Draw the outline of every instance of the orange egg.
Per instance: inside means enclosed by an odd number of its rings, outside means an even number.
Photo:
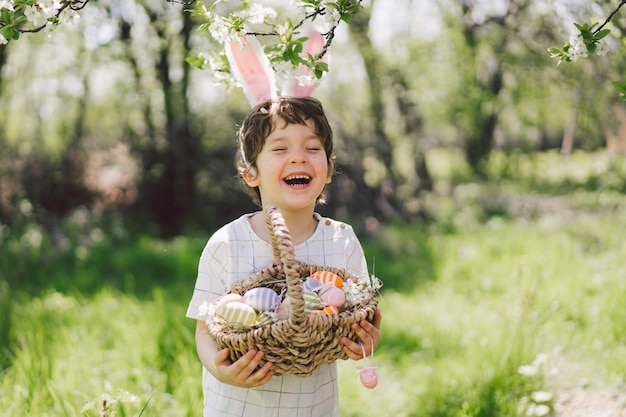
[[[316,279],[323,284],[331,283],[335,285],[336,287],[341,288],[343,285],[343,279],[336,274],[332,272],[323,270],[319,270],[312,274],[311,277]]]

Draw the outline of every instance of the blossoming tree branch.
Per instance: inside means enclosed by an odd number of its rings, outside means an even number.
[[[601,25],[598,22],[591,25],[587,23],[583,24],[574,23],[579,32],[571,36],[569,40],[562,49],[552,47],[548,49],[552,58],[558,58],[557,67],[564,62],[575,62],[580,58],[585,58],[591,55],[605,56],[609,50],[608,42],[606,38],[612,31],[606,27],[622,7],[626,4],[626,0],[622,0]],[[614,81],[612,84],[619,93],[622,101],[626,101],[626,81]]]
[[[89,0],[0,0],[0,44],[7,44],[9,40],[18,40],[21,33],[31,33],[38,32],[45,29],[48,30],[59,24],[72,24],[76,22],[79,17],[78,11],[84,8],[87,4]]]
[[[216,0],[209,7],[199,1],[193,14],[206,20],[198,29],[206,33],[221,46],[218,50],[191,56],[187,60],[191,65],[202,69],[208,68],[215,82],[231,85],[237,84],[226,55],[224,46],[229,42],[242,40],[242,36],[253,36],[263,41],[263,51],[274,71],[278,82],[283,80],[298,67],[304,67],[308,69],[307,73],[297,76],[300,85],[312,85],[328,71],[328,64],[325,57],[334,38],[336,30],[342,22],[349,23],[353,15],[360,9],[362,0],[339,0],[335,1],[307,0],[292,1],[288,3],[289,10],[283,10],[283,16],[274,8],[261,5],[260,2],[245,0],[241,2],[241,7],[225,12],[223,6],[229,0]],[[305,43],[313,36],[311,30],[313,26],[323,37],[323,46],[320,51],[312,55],[305,50]]]

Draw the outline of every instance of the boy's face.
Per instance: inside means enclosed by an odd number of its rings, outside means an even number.
[[[331,182],[332,171],[329,166],[328,159],[320,138],[316,134],[312,120],[306,120],[306,125],[298,124],[286,124],[283,119],[278,118],[276,128],[265,140],[263,147],[256,160],[256,176],[246,172],[244,179],[250,187],[259,187],[263,206],[276,205],[283,211],[295,211],[309,208],[313,210],[317,200],[326,185]]]

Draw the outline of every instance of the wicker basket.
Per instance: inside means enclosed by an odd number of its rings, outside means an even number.
[[[234,329],[221,320],[216,318],[207,321],[208,330],[219,349],[228,348],[231,360],[235,361],[251,349],[259,350],[265,352],[262,364],[268,361],[273,363],[272,369],[275,375],[289,374],[304,377],[312,375],[319,365],[331,363],[339,359],[348,359],[340,339],[345,336],[355,341],[360,340],[351,328],[351,324],[365,320],[372,321],[377,307],[375,291],[368,286],[366,300],[357,305],[335,314],[305,314],[305,306],[301,283],[312,271],[327,270],[339,275],[343,280],[351,280],[356,283],[362,283],[361,279],[341,269],[311,265],[296,260],[294,250],[289,233],[280,210],[276,207],[271,206],[266,209],[267,226],[271,239],[273,254],[273,265],[256,273],[240,285],[236,286],[226,294],[235,293],[241,295],[252,288],[263,287],[270,288],[279,293],[286,289],[286,297],[290,298],[291,307],[289,317],[266,326],[244,329]],[[212,302],[214,306],[222,297],[220,297]]]

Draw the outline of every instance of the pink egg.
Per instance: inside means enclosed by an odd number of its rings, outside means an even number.
[[[336,274],[332,272],[323,270],[320,270],[313,273],[311,277],[317,279],[320,283],[324,284],[331,283],[337,287],[341,288],[343,285],[343,279]]]
[[[341,307],[345,303],[346,299],[343,290],[334,286],[330,284],[326,284],[319,292],[319,297],[321,301],[330,306]]]
[[[279,306],[276,311],[278,320],[282,320],[288,318],[289,316],[290,311],[291,307],[291,303],[290,298],[285,298]]]
[[[376,387],[378,382],[378,377],[374,367],[358,367],[360,370],[360,374],[359,374],[362,385],[368,389],[372,389]]]

